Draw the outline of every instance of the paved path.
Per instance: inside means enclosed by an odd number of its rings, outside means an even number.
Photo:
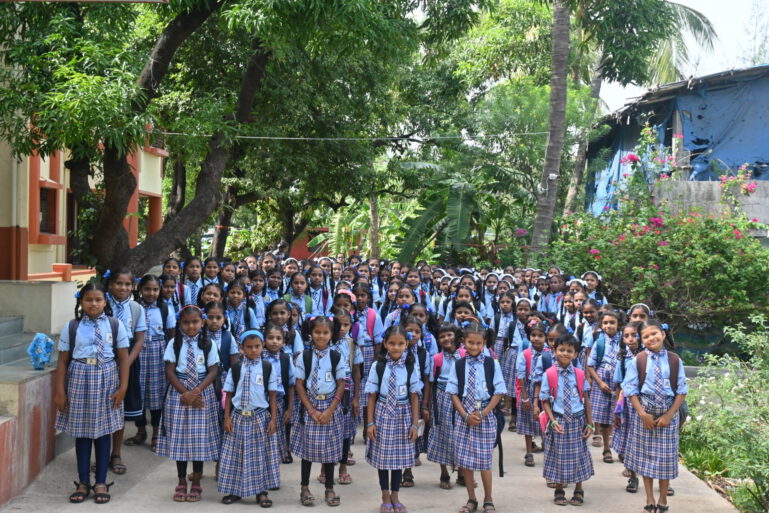
[[[141,448],[126,447],[122,454],[129,470],[125,476],[110,475],[108,480],[114,480],[113,499],[107,508],[99,508],[90,498],[86,504],[68,504],[67,497],[74,488],[71,481],[77,476],[74,449],[58,457],[25,492],[1,509],[0,513],[16,512],[57,513],[92,511],[115,513],[174,512],[255,511],[254,497],[230,506],[222,505],[212,477],[213,464],[206,464],[202,485],[204,489],[202,502],[195,504],[175,503],[170,499],[177,475],[174,463],[156,456],[146,446]],[[560,512],[566,509],[552,504],[552,490],[547,488],[542,477],[542,454],[535,455],[536,467],[528,468],[523,465],[523,437],[506,431],[503,436],[505,450],[506,474],[504,478],[498,478],[495,461],[494,498],[499,512]],[[600,450],[593,448],[596,475],[585,484],[586,498],[581,511],[594,513],[641,512],[645,501],[642,489],[635,495],[623,491],[627,480],[621,476],[622,467],[619,463],[605,464],[600,461]],[[401,498],[411,512],[456,512],[466,500],[466,490],[456,487],[449,491],[438,489],[439,468],[434,463],[426,462],[423,454],[423,465],[415,469],[416,487],[401,492]],[[354,484],[335,487],[343,502],[336,512],[377,513],[380,500],[377,474],[364,460],[359,436],[353,448],[357,464],[350,469]],[[735,509],[724,499],[682,467],[679,478],[672,483],[677,494],[669,500],[672,513],[735,513]],[[286,512],[333,511],[320,501],[312,508],[302,507],[298,502],[299,464],[282,465],[283,488],[269,494],[275,503],[273,509]],[[318,501],[322,496],[322,485],[315,480],[310,483]],[[317,464],[313,469],[313,478],[317,477]],[[128,427],[127,434],[132,436],[134,428]],[[568,505],[566,511],[579,511]],[[482,488],[477,491],[482,498]]]

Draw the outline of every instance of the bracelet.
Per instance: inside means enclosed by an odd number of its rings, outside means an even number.
[[[522,403],[528,403],[530,402],[530,398],[526,398],[528,399],[524,399],[523,398]]]
[[[418,431],[418,426],[414,424],[413,423],[411,427],[416,430]]]
[[[366,426],[367,428],[373,426],[375,426],[375,423],[373,422],[369,423]]]
[[[591,431],[595,431],[595,429],[594,425],[588,424],[585,426],[591,430]]]
[[[553,425],[559,425],[558,421],[556,420],[552,420],[551,423]]]
[[[464,418],[464,419],[466,422],[470,414],[469,412],[466,412],[466,414]]]

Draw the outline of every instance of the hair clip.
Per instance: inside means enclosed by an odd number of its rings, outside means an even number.
[[[141,280],[143,278],[136,277],[135,280],[136,283],[138,284]]]
[[[467,328],[469,325],[470,324],[469,321],[466,320],[461,322],[461,326],[464,328]]]
[[[81,297],[81,293],[78,289],[74,295],[74,296],[76,299],[80,299]]]
[[[407,332],[406,336],[407,340],[412,341],[413,339],[413,333],[411,332]]]
[[[111,275],[111,270],[107,269],[103,275],[103,278],[106,279],[110,277]]]
[[[573,335],[574,334],[574,330],[571,327],[567,326],[566,328],[568,332],[568,333]]]
[[[202,318],[203,320],[207,320],[207,315],[204,313],[202,313]]]
[[[400,307],[404,310],[409,310],[411,307],[411,305],[409,304],[405,304]]]
[[[184,269],[185,265],[185,262],[183,261],[181,262],[180,263],[180,268],[183,269]]]
[[[669,329],[669,325],[666,323],[662,323],[661,326],[664,331],[668,331]]]

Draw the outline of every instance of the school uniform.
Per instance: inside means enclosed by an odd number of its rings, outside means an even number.
[[[283,297],[288,302],[292,304],[299,309],[300,315],[300,320],[302,320],[311,313],[310,312],[309,308],[311,308],[312,302],[307,300],[308,295],[296,296],[291,293]]]
[[[327,289],[322,288],[315,289],[309,286],[308,290],[308,294],[312,300],[312,310],[306,313],[312,316],[327,316],[331,313],[332,301],[329,300],[329,294]]]
[[[602,360],[598,363],[597,358],[597,344],[600,343],[597,339],[592,349],[588,361],[588,367],[593,367],[601,380],[607,384],[612,390],[612,393],[606,393],[597,386],[593,387],[590,392],[590,400],[592,416],[595,423],[602,424],[613,424],[613,412],[614,408],[613,391],[616,384],[614,380],[614,374],[615,368],[618,362],[619,342],[622,334],[618,333],[610,339],[604,334],[600,335],[605,339],[605,348]]]
[[[217,276],[213,278],[204,275],[201,279],[203,288],[211,284],[217,284],[221,286],[225,291],[228,284],[224,282]]]
[[[351,400],[352,402],[352,394],[356,392],[353,388],[354,385],[352,377],[352,366],[363,364],[363,356],[359,347],[353,343],[351,338],[348,336],[336,344],[330,346],[332,350],[339,352],[342,360],[348,361],[347,372],[345,378],[345,390],[342,402],[338,407],[342,407],[344,418],[344,425],[343,440],[353,439],[355,435],[358,419],[357,417],[352,415]],[[353,352],[351,356],[351,344]]]
[[[62,328],[57,350],[63,352],[70,351],[70,361],[67,368],[66,392],[68,403],[63,412],[57,412],[55,427],[56,431],[62,431],[73,437],[95,439],[108,435],[123,428],[123,405],[116,409],[109,397],[119,389],[119,372],[116,357],[116,349],[127,349],[129,345],[128,333],[122,323],[118,324],[117,340],[113,340],[113,335],[109,320],[104,313],[95,318],[83,317],[77,327],[75,340],[69,340],[69,322]]]
[[[562,434],[557,433],[551,426],[543,436],[544,454],[544,463],[543,476],[547,482],[564,484],[585,482],[595,473],[591,456],[586,440],[582,436],[586,423],[584,403],[580,397],[574,365],[564,368],[556,363],[557,373],[557,385],[556,398],[552,394],[549,380],[546,376],[542,378],[539,400],[550,400],[555,419],[564,430]],[[585,379],[583,392],[591,389],[587,379]]]
[[[523,323],[516,318],[509,323],[507,329],[508,331],[509,345],[503,354],[502,363],[503,374],[506,384],[507,396],[515,397],[516,385],[516,372],[517,360],[519,353],[529,346],[529,343]]]
[[[611,448],[620,455],[625,456],[627,449],[627,443],[629,431],[630,409],[634,408],[623,392],[621,402],[621,411],[614,414],[619,416],[620,423],[618,427],[616,425],[612,432]],[[633,355],[628,353],[623,360],[621,358],[615,368],[614,379],[615,384],[622,383],[630,365],[635,365]]]
[[[427,376],[423,382],[423,387],[425,382],[430,383],[433,379],[433,362],[429,354],[423,346],[421,339],[416,345],[409,346],[408,351],[412,354],[416,364],[414,372],[419,374],[420,378]],[[427,451],[427,440],[421,434],[415,442],[415,454],[417,457],[422,453]],[[423,391],[421,388],[417,393],[420,405],[418,413],[418,419],[422,420],[422,407]],[[419,352],[420,348],[425,351],[424,363],[420,363]]]
[[[675,479],[678,474],[679,416],[677,411],[668,427],[651,429],[646,429],[639,415],[633,410],[630,414],[630,429],[627,452],[625,456],[625,466],[639,475],[656,479]],[[625,379],[621,386],[626,397],[638,396],[645,411],[656,417],[661,416],[671,407],[676,394],[681,395],[689,394],[683,362],[680,358],[676,391],[670,385],[670,365],[667,351],[663,349],[657,353],[645,350],[649,353],[643,387],[639,390],[638,368],[635,360],[628,365]]]
[[[201,391],[203,402],[203,408],[195,408],[186,406],[181,403],[181,395],[174,386],[169,386],[166,394],[157,449],[157,454],[176,461],[213,461],[218,459],[220,444],[220,430],[217,403],[213,386],[210,385]],[[164,361],[176,364],[175,371],[183,386],[189,390],[199,385],[205,378],[208,372],[208,367],[219,365],[219,353],[213,344],[207,355],[198,346],[198,336],[190,338],[184,334],[177,362],[173,341],[168,344],[164,356]]]
[[[264,350],[262,354],[264,359],[272,364],[272,374],[276,376],[277,380],[277,392],[276,396],[277,406],[276,433],[280,450],[281,457],[287,455],[289,450],[285,427],[283,420],[287,405],[287,398],[288,390],[284,389],[281,362],[281,353],[272,354],[269,350]],[[289,353],[288,374],[287,382],[289,387],[294,387],[296,378],[293,359]]]
[[[524,382],[522,386],[526,387],[528,397],[532,407],[528,410],[523,409],[520,400],[520,395],[518,399],[516,421],[516,430],[519,434],[524,435],[537,436],[541,435],[541,428],[538,419],[534,417],[534,403],[537,399],[534,395],[534,391],[536,384],[541,380],[541,371],[542,367],[537,365],[539,359],[541,359],[544,352],[548,351],[547,346],[540,352],[531,347],[531,364],[528,368],[524,350],[517,354],[515,379],[522,379]]]
[[[453,417],[454,409],[450,395],[446,391],[446,387],[453,368],[461,357],[460,351],[458,350],[451,354],[442,351],[442,363],[438,369],[436,361],[433,381],[435,385],[433,389],[433,421],[428,435],[427,454],[428,460],[445,465],[454,465],[454,440],[453,429],[454,421]]]
[[[494,347],[494,351],[498,356],[500,361],[502,361],[504,357],[505,347],[505,341],[509,333],[509,329],[511,322],[515,326],[514,321],[517,320],[513,311],[507,313],[501,312],[499,319],[499,325],[495,327],[497,336],[496,337]],[[505,371],[503,366],[503,376]]]
[[[367,324],[368,308],[362,311],[356,310],[354,314],[353,322],[357,324],[358,328],[355,334],[355,343],[360,349],[363,358],[362,379],[368,376],[372,365],[376,358],[375,351],[375,345],[381,343],[384,331],[383,323],[379,315],[376,316],[373,328],[373,333],[369,333]],[[360,402],[361,418],[366,409],[368,402],[368,396],[361,386],[359,401]]]
[[[275,300],[280,299],[280,289],[273,289],[269,287],[266,287],[265,292],[266,292],[265,297],[265,305],[269,305],[269,303]]]
[[[454,301],[449,301],[446,306],[445,315],[444,319],[447,323],[451,319],[451,315],[453,311],[453,307]],[[486,319],[487,315],[485,306],[481,302],[477,307],[476,315],[481,319]],[[476,307],[475,302],[469,302]],[[458,325],[455,319],[453,324]]]
[[[321,463],[337,463],[342,457],[343,426],[344,420],[341,409],[338,404],[329,424],[317,424],[304,407],[294,426],[290,444],[292,452],[304,460]],[[298,358],[296,366],[296,378],[305,381],[306,392],[310,402],[317,411],[324,411],[332,404],[338,381],[346,378],[348,363],[341,358],[333,374],[329,347],[321,352],[313,348],[312,352],[311,369],[305,369],[303,354]]]
[[[176,317],[169,308],[164,322],[161,310],[156,303],[143,305],[145,313],[145,318],[147,329],[144,345],[139,355],[139,378],[142,405],[146,410],[158,410],[162,408],[165,390],[167,384],[163,357],[166,347],[166,334],[164,328],[168,330],[174,329],[176,325]]]
[[[562,291],[557,293],[551,293],[546,295],[545,297],[547,312],[558,314],[560,311],[562,306],[564,295]]]
[[[230,322],[230,329],[235,340],[240,340],[240,337],[244,331],[252,329],[257,329],[256,314],[253,309],[246,305],[246,301],[242,301],[236,308],[228,303],[226,307],[226,314]]]
[[[418,363],[414,362],[414,369],[407,384],[406,352],[399,360],[393,361],[388,354],[382,378],[381,388],[375,365],[368,376],[364,392],[368,394],[374,393],[378,394],[374,417],[377,433],[376,440],[367,439],[366,461],[377,470],[398,470],[414,467],[414,443],[407,437],[413,420],[410,403],[410,394],[421,392],[423,385],[419,372]]]
[[[493,319],[496,314],[497,313],[495,309],[496,301],[496,297],[494,292],[490,292],[485,288],[482,294],[482,302],[486,315],[485,319],[488,321]]]
[[[483,417],[481,422],[478,426],[472,427],[455,411],[454,418],[453,435],[455,446],[455,463],[459,468],[482,471],[491,469],[492,465],[494,443],[496,439],[497,425],[496,417],[493,412]],[[484,359],[489,357],[482,353],[475,357],[465,356],[465,373],[464,396],[461,400],[466,411],[470,413],[481,410],[487,406],[491,398],[486,381],[484,365]],[[499,363],[494,360],[493,389],[494,395],[505,394],[506,388]],[[452,368],[446,387],[446,393],[450,395],[458,394],[457,366],[463,363],[458,363]]]
[[[383,329],[386,330],[390,327],[394,325],[398,325],[400,321],[401,309],[402,308],[398,308],[387,315],[383,324]]]
[[[232,394],[231,416],[233,428],[232,434],[225,432],[223,436],[217,483],[217,492],[241,497],[254,496],[280,486],[280,471],[281,453],[277,432],[282,432],[280,418],[276,419],[276,433],[267,434],[270,417],[269,392],[278,392],[279,379],[276,373],[275,365],[271,365],[269,380],[265,378],[262,357],[255,360],[244,358],[236,388],[231,372],[228,375],[222,390]]]
[[[266,314],[265,297],[260,294],[250,296],[254,305],[252,309],[255,314],[254,321],[255,325],[259,328],[266,324]]]
[[[146,315],[143,307],[129,297],[122,301],[118,301],[108,293],[107,298],[115,318],[117,318],[126,329],[129,339],[129,351],[134,347],[136,333],[147,332]],[[142,398],[140,360],[138,359],[129,367],[129,374],[128,387],[124,399],[124,415],[126,420],[134,420],[144,416],[144,409]]]
[[[184,299],[183,297],[184,306],[191,305],[197,305],[198,297],[199,293],[202,289],[204,287],[202,278],[198,278],[200,279],[194,280],[188,279],[184,285]]]

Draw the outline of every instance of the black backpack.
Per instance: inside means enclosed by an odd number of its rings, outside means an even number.
[[[70,347],[74,350],[77,329],[82,319],[72,319],[68,325],[68,331]],[[110,325],[112,336],[112,341],[113,347],[117,343],[119,328],[119,321],[116,317],[108,316],[106,317]]]
[[[238,361],[233,365],[232,365],[230,370],[234,389],[230,398],[231,401],[237,391],[242,367],[242,361]],[[262,370],[264,378],[264,385],[265,397],[269,402],[269,393],[267,388],[272,369],[272,364],[264,359],[262,359]]]
[[[386,365],[386,361],[378,360],[375,365],[376,373],[378,378],[379,388],[379,395],[382,395],[383,376]],[[410,385],[411,381],[411,377],[413,373],[415,364],[414,360],[409,360],[407,359],[405,365],[406,367],[407,377],[406,381],[407,385],[407,389]]]
[[[313,349],[306,349],[302,351],[302,356],[305,372],[305,383],[312,370],[312,359]],[[338,351],[329,350],[329,354],[331,362],[332,375],[336,376],[337,367],[341,359],[341,355]],[[304,424],[304,417],[305,409],[304,404],[300,400],[299,421]],[[281,359],[281,366],[283,369],[283,363]]]

